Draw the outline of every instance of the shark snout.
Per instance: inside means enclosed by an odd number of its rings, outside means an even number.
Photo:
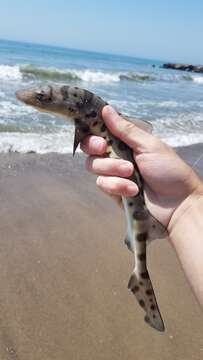
[[[17,90],[15,94],[17,99],[23,102],[27,102],[28,95],[27,97],[27,91],[25,90]]]
[[[35,97],[35,93],[34,89],[20,89],[22,90],[17,90],[16,93],[16,98],[22,102],[28,105],[35,106],[36,104],[35,105],[36,100]]]

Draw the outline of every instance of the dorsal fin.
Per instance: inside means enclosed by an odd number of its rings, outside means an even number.
[[[138,119],[134,117],[124,115],[120,115],[122,116],[127,120],[133,123],[138,127],[143,130],[149,133],[152,133],[153,128],[152,124],[144,120]]]

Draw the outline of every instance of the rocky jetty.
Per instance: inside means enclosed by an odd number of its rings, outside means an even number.
[[[162,68],[169,69],[185,71],[199,73],[203,73],[203,66],[197,65],[184,64],[172,63],[164,63],[162,66]]]

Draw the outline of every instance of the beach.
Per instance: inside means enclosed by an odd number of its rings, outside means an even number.
[[[97,190],[94,177],[85,170],[83,154],[77,154],[74,159],[68,154],[22,154],[12,153],[0,154],[0,230],[1,236],[0,263],[1,281],[0,304],[0,359],[41,360],[64,360],[69,359],[80,360],[101,359],[122,360],[172,360],[200,360],[203,355],[203,329],[202,312],[185,278],[173,249],[167,241],[157,241],[148,247],[148,266],[166,328],[166,333],[158,333],[143,322],[143,312],[127,288],[128,279],[133,268],[133,256],[124,245],[125,227],[124,215],[108,197]],[[182,157],[191,164],[203,153],[203,144],[178,149]],[[203,177],[203,168],[201,160],[197,167],[198,173]]]
[[[0,271],[1,275],[0,310],[0,360],[176,360],[200,360],[203,355],[203,323],[202,312],[185,278],[175,253],[167,240],[156,241],[149,246],[147,254],[149,271],[166,329],[165,333],[156,332],[144,322],[144,313],[127,286],[134,264],[133,256],[124,245],[126,230],[124,213],[107,196],[99,192],[95,184],[95,177],[86,172],[84,154],[78,152],[73,160],[71,156],[74,130],[69,121],[38,111],[19,102],[15,96],[16,90],[43,85],[67,85],[81,87],[95,93],[124,115],[148,121],[152,124],[153,133],[173,147],[181,146],[176,150],[192,166],[203,152],[203,75],[161,68],[164,62],[156,60],[78,50],[55,46],[4,40],[0,40],[0,239]],[[203,179],[203,156],[194,167]]]

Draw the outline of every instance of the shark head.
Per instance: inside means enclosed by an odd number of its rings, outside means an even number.
[[[35,107],[37,110],[54,114],[56,115],[68,117],[70,121],[71,120],[78,116],[79,111],[83,105],[83,90],[74,87],[64,86],[58,86],[46,85],[33,88],[22,89],[17,91],[16,94],[17,99],[23,102],[28,105]]]
[[[91,125],[101,116],[101,112],[105,102],[94,94],[86,90],[77,87],[52,85],[46,85],[35,88],[23,89],[16,92],[17,99],[28,105],[32,106],[40,111],[45,112],[64,117],[75,124],[75,137],[73,149],[74,154],[78,145],[83,139],[83,138],[91,133],[90,130]]]

